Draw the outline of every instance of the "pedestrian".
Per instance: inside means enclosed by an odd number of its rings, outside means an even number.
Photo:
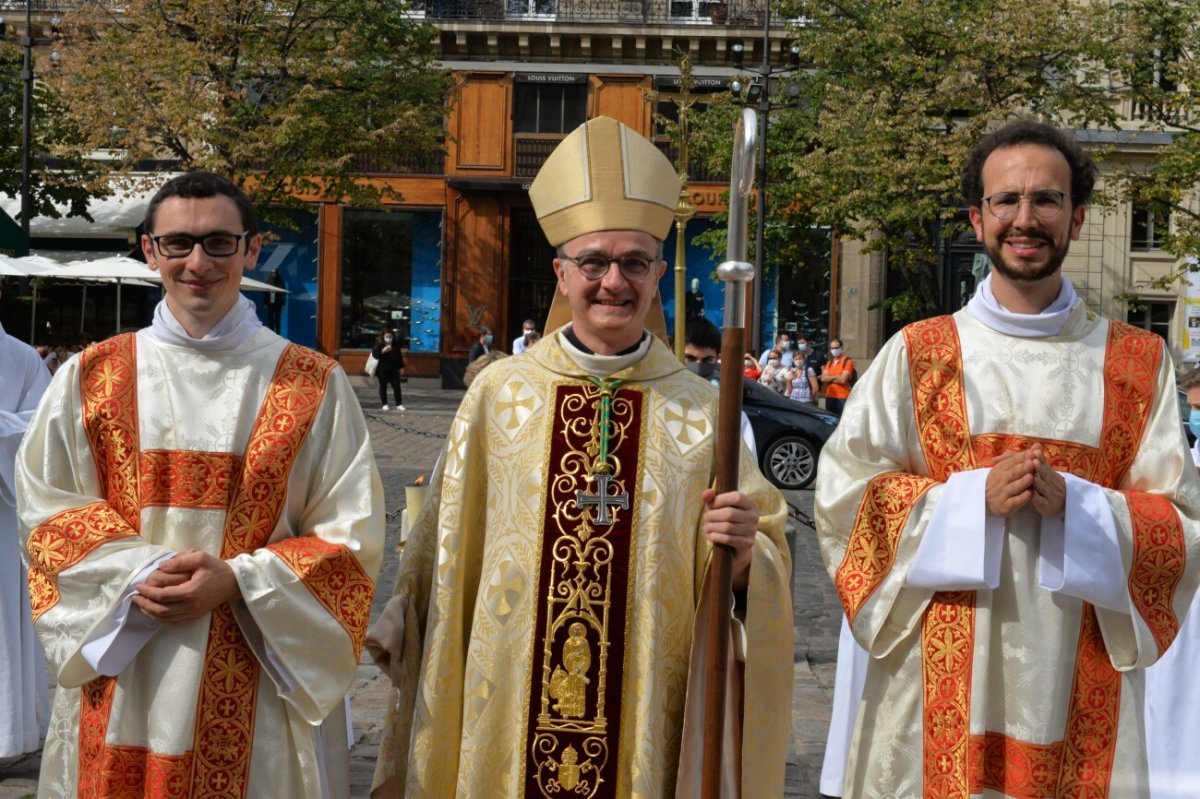
[[[758,382],[775,392],[782,395],[787,395],[789,390],[787,378],[788,368],[783,366],[780,350],[773,349],[768,351],[766,364],[759,376]]]
[[[481,326],[477,341],[474,343],[469,352],[468,359],[468,364],[474,361],[478,358],[489,353],[493,342],[493,335],[491,329],[485,326]]]
[[[1069,135],[1041,123],[1019,121],[991,133],[972,151],[963,170],[962,188],[972,225],[993,266],[963,310],[912,324],[888,341],[854,390],[820,460],[814,505],[822,556],[841,597],[852,634],[869,654],[861,704],[845,767],[844,796],[1150,796],[1142,699],[1146,667],[1158,660],[1180,631],[1200,576],[1194,554],[1200,546],[1200,480],[1181,441],[1171,360],[1160,337],[1089,311],[1060,269],[1070,245],[1081,233],[1096,174],[1092,161]]]
[[[528,345],[534,342],[539,338],[536,327],[535,321],[531,319],[527,319],[523,322],[521,335],[513,340],[511,351],[513,355],[519,354],[525,350]]]
[[[466,393],[450,431],[451,446],[400,558],[394,596],[372,630],[381,664],[396,685],[377,765],[374,797],[489,797],[583,795],[667,797],[696,795],[697,761],[686,743],[698,730],[684,721],[702,699],[688,679],[702,677],[703,665],[689,666],[697,592],[713,542],[733,546],[733,579],[746,646],[741,759],[731,752],[745,797],[781,796],[790,724],[787,712],[793,680],[789,550],[783,534],[787,506],[744,453],[738,489],[717,495],[711,487],[718,392],[689,372],[667,347],[657,285],[666,267],[660,248],[673,222],[680,184],[671,163],[651,142],[614,120],[600,116],[568,135],[546,160],[529,190],[535,213],[555,251],[556,291],[542,341],[520,357],[503,359],[481,372]]]
[[[825,363],[821,373],[817,379],[823,389],[825,396],[825,406],[827,410],[840,414],[850,393],[856,373],[854,362],[844,354],[841,340],[835,337],[830,339],[829,358]]]
[[[22,563],[16,508],[14,465],[18,449],[39,400],[49,384],[51,376],[35,349],[6,333],[0,324],[0,373],[4,378],[0,385],[0,634],[0,761],[37,751],[47,727],[49,707],[43,651],[34,631],[26,571]]]
[[[788,396],[793,400],[809,404],[816,405],[815,399],[818,389],[817,377],[812,368],[800,357],[799,350],[793,367],[786,372],[786,381],[789,388]]]
[[[790,368],[794,356],[791,349],[791,343],[790,334],[783,332],[778,335],[774,346],[764,350],[758,360],[760,368],[765,369],[773,351],[777,354],[783,366]]]
[[[102,341],[60,367],[35,414],[16,460],[17,498],[28,562],[32,615],[57,686],[38,784],[39,797],[95,796],[348,797],[349,751],[344,696],[354,681],[384,540],[383,494],[364,420],[349,379],[333,359],[284,340],[261,324],[254,304],[239,293],[240,279],[257,261],[262,245],[253,207],[244,193],[224,176],[190,171],[166,181],[149,202],[140,246],[149,266],[160,274],[165,294],[148,328]]]
[[[402,402],[402,387],[404,368],[404,360],[402,350],[395,337],[395,330],[387,328],[381,331],[371,353],[377,360],[375,375],[379,388],[381,410],[386,411],[391,409],[388,403],[387,388],[391,386],[395,401],[395,410],[402,411],[406,410]]]
[[[755,357],[752,352],[747,352],[744,356],[743,372],[744,376],[753,380],[757,380],[761,374],[761,370]]]
[[[685,330],[684,363],[687,369],[715,385],[719,383],[719,356],[721,345],[721,336],[715,325],[705,317],[692,317],[685,322]]]

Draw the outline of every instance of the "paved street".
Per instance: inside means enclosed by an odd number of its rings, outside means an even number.
[[[815,799],[830,705],[840,612],[836,597],[822,567],[813,530],[805,524],[812,512],[812,491],[786,492],[793,511],[789,529],[794,561],[795,677],[792,711],[793,736],[787,770],[787,797]],[[397,561],[395,547],[399,537],[399,513],[405,504],[404,487],[433,468],[462,392],[441,390],[437,380],[413,378],[404,387],[405,412],[379,412],[374,381],[354,376],[359,398],[366,412],[387,499],[389,544],[372,611],[373,619],[390,596]],[[351,696],[356,741],[352,757],[352,797],[367,797],[386,705],[387,684],[365,654]],[[0,769],[0,799],[22,799],[34,793],[39,760],[35,755]]]

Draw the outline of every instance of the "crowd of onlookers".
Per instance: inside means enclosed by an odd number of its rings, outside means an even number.
[[[815,405],[823,396],[826,409],[840,413],[857,375],[854,362],[845,355],[841,340],[833,337],[829,342],[828,354],[818,352],[804,333],[796,333],[794,341],[789,333],[781,333],[773,346],[766,349],[757,359],[751,351],[744,354],[744,375],[788,398]]]
[[[84,333],[76,336],[68,335],[53,337],[38,344],[35,349],[49,370],[52,374],[71,357],[78,353],[91,344],[93,340],[90,334]]]

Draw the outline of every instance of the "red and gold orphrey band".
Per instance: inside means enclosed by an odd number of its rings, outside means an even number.
[[[541,539],[537,615],[534,630],[523,794],[527,797],[571,796],[586,799],[616,796],[628,601],[633,577],[629,567],[634,554],[635,490],[639,483],[640,418],[645,397],[642,391],[625,387],[613,392],[608,432],[610,476],[607,497],[628,493],[628,510],[610,508],[611,526],[595,523],[602,509],[577,503],[577,491],[593,496],[601,483],[587,476],[598,452],[600,389],[592,384],[562,383],[555,387],[545,503]]]
[[[1092,608],[1085,607],[1075,672],[1075,694],[1068,715],[1061,766],[1048,775],[1044,770],[1058,761],[1044,754],[1048,746],[1017,741],[995,733],[970,737],[969,720],[974,592],[940,592],[932,598],[923,626],[925,734],[925,795],[938,798],[967,797],[985,787],[1019,796],[1040,796],[1040,785],[1059,785],[1056,796],[1075,795],[1072,791],[1083,790],[1106,797],[1114,754],[1121,681],[1106,655]],[[995,434],[971,438],[967,421],[960,346],[953,317],[937,317],[905,328],[917,430],[931,478],[939,481],[1003,452],[1041,443],[1051,466],[1114,489],[1131,466],[1147,424],[1162,355],[1159,338],[1121,323],[1110,323],[1105,360],[1104,413],[1099,447]],[[1134,532],[1135,556],[1130,578],[1131,594],[1163,649],[1178,629],[1170,598],[1183,570],[1183,539],[1179,518],[1167,500],[1140,492],[1126,492]],[[908,513],[864,519],[865,501],[854,534],[863,538],[879,527],[904,529]],[[875,563],[892,563],[898,530],[888,538],[893,544]],[[1010,769],[997,771],[995,751],[1010,753]],[[1167,568],[1168,578],[1145,576],[1156,567]],[[880,496],[871,505],[887,505],[887,499]],[[878,585],[882,575],[865,578]],[[1037,766],[1026,774],[1023,763]]]
[[[44,524],[74,524],[82,543],[71,552],[74,563],[105,540],[138,533],[142,500],[162,500],[164,484],[158,475],[142,480],[141,466],[154,470],[171,463],[194,475],[197,463],[211,461],[217,468],[209,481],[166,489],[167,502],[178,498],[183,506],[212,508],[222,493],[230,497],[221,555],[224,559],[265,546],[286,498],[286,485],[294,461],[322,402],[334,361],[295,345],[287,345],[278,362],[240,464],[241,476],[228,489],[223,485],[230,459],[213,453],[139,452],[137,426],[136,343],[132,333],[104,341],[81,354],[81,401],[84,426],[111,512],[100,503],[69,512],[92,520],[93,533],[78,519],[60,514]],[[117,679],[101,677],[81,689],[79,792],[80,797],[245,797],[247,788],[259,668],[227,605],[213,612],[199,697],[194,750],[179,756],[165,756],[140,748],[105,744]],[[117,535],[115,514],[125,523]],[[53,575],[70,564],[59,561]]]

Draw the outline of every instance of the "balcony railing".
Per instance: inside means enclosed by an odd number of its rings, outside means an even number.
[[[392,153],[382,150],[367,154],[362,154],[355,158],[353,172],[360,174],[387,175],[441,175],[444,171],[444,154],[441,150],[418,154],[404,154]]]
[[[413,8],[431,20],[494,20],[498,21],[547,20],[574,23],[611,23],[671,25],[705,24],[757,26],[762,24],[764,0],[416,0]],[[778,24],[781,28],[785,21],[781,19]]]

